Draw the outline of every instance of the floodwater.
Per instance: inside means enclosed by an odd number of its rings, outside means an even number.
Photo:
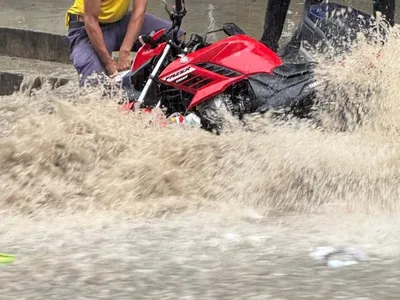
[[[329,83],[328,89],[320,95],[340,104],[327,114],[318,107],[322,130],[294,122],[277,125],[268,118],[254,120],[257,131],[249,132],[238,129],[233,133],[216,137],[196,129],[150,126],[147,117],[121,113],[112,101],[101,101],[98,92],[78,96],[75,86],[68,85],[55,92],[41,90],[29,98],[19,94],[0,98],[0,252],[16,254],[16,262],[0,268],[0,291],[3,299],[353,299],[398,299],[400,274],[399,161],[399,119],[400,41],[392,37],[376,60],[377,48],[364,46],[341,64],[320,68],[319,75]],[[188,30],[205,31],[212,19],[219,24],[233,20],[254,36],[258,36],[262,23],[265,2],[258,1],[238,2],[214,1],[214,11],[205,0],[188,3],[189,14],[186,19]],[[9,1],[1,0],[0,22],[4,25],[63,32],[63,14],[71,1]],[[333,269],[308,257],[312,247],[326,245],[351,245],[367,251],[369,259],[356,265]],[[343,125],[343,93],[351,98],[345,116],[349,132],[338,132],[337,128]],[[151,0],[150,10],[160,15],[163,7]],[[356,112],[364,122],[362,127],[352,126]],[[300,4],[293,3],[293,11],[300,11]],[[298,16],[294,12],[290,17],[295,21]],[[364,2],[359,7],[369,8]]]

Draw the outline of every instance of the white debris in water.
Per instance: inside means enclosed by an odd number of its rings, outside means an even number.
[[[314,259],[321,260],[325,259],[327,255],[328,255],[336,251],[336,248],[327,246],[329,247],[319,247],[313,248],[311,254],[310,252],[310,257],[313,257]]]
[[[346,266],[350,266],[353,265],[358,264],[358,262],[353,260],[348,261],[336,260],[328,260],[327,265],[330,267],[334,268],[338,268]]]
[[[362,249],[354,247],[341,247],[326,246],[322,247],[318,247],[314,248],[310,254],[310,257],[320,261],[324,261],[328,267],[336,268],[353,265],[357,264],[362,261],[366,261],[368,258],[366,254]]]
[[[264,217],[258,212],[256,210],[252,209],[249,208],[244,211],[243,217],[246,221],[253,222],[257,222],[261,221]]]
[[[224,238],[230,242],[233,242],[238,243],[242,241],[242,239],[240,235],[236,233],[229,232],[225,234],[224,233]]]

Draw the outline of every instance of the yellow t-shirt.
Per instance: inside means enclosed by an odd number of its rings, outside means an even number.
[[[118,21],[123,18],[123,16],[128,13],[129,9],[130,0],[101,0],[101,6],[99,16],[99,23],[112,23]],[[69,17],[68,13],[80,15],[84,16],[84,0],[75,0],[73,5],[67,12],[65,20],[68,29]]]

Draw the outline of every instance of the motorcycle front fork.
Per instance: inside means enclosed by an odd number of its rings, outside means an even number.
[[[159,73],[159,71],[165,59],[169,53],[170,49],[171,51],[171,46],[167,43],[165,47],[161,56],[152,72],[149,77],[142,92],[139,97],[137,101],[141,104],[143,103],[152,84],[153,84],[154,80]],[[159,101],[156,107],[160,107],[160,101]]]

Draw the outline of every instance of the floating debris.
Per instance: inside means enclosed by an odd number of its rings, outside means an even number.
[[[328,246],[323,247],[317,247],[312,249],[310,256],[315,259],[323,261],[328,267],[336,268],[353,265],[357,264],[362,261],[366,261],[368,258],[366,254],[362,249],[354,247],[342,246],[338,247]]]
[[[0,253],[0,265],[9,264],[13,262],[14,262],[15,258],[15,256],[13,255],[2,253]]]

